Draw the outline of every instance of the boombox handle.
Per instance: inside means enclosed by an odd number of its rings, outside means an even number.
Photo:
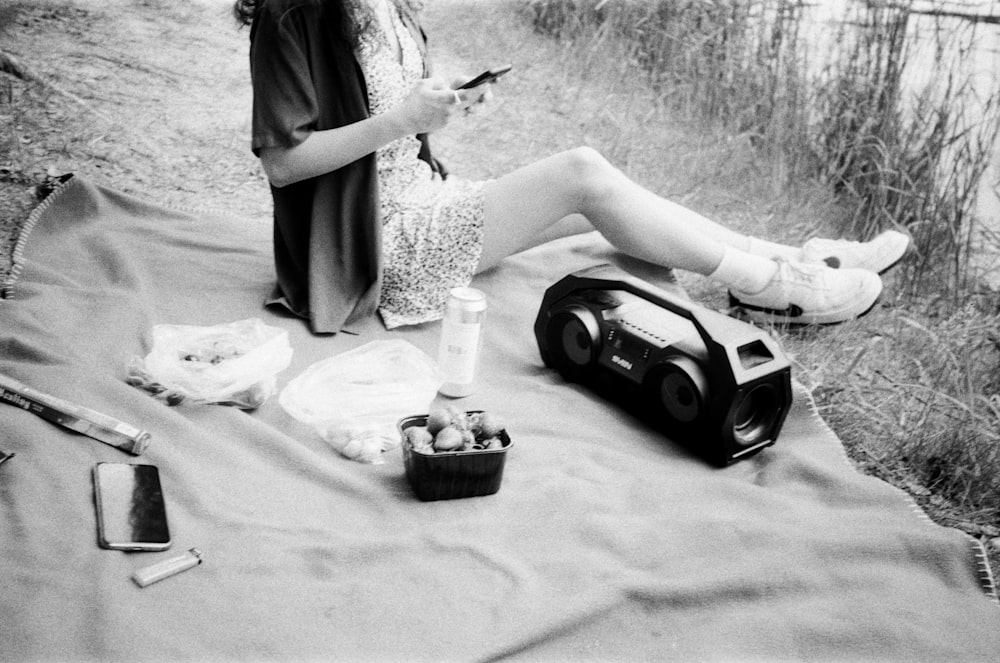
[[[711,359],[725,359],[725,364],[731,368],[735,382],[741,384],[774,372],[775,363],[767,361],[745,367],[741,350],[763,347],[771,359],[788,365],[788,361],[773,338],[760,329],[694,303],[684,301],[672,294],[643,281],[610,264],[604,263],[572,273],[562,281],[576,280],[573,290],[593,289],[622,290],[639,296],[691,322],[705,344]],[[560,299],[565,296],[565,292],[555,293],[552,299]],[[542,304],[546,309],[554,302],[549,301]],[[748,331],[753,332],[752,339],[748,341]]]

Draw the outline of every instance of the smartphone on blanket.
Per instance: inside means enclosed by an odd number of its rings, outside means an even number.
[[[164,496],[157,466],[147,464],[99,463],[94,467],[93,475],[99,546],[109,549],[132,551],[160,551],[168,549],[171,543]]]
[[[512,65],[508,64],[488,69],[462,85],[456,89],[461,90],[471,89],[485,84],[494,82],[512,69]]]

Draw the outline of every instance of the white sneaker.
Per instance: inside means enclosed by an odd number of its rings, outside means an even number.
[[[859,317],[869,312],[878,300],[882,290],[882,281],[875,272],[859,269],[839,269],[793,262],[783,258],[777,258],[778,271],[767,286],[759,293],[746,293],[730,290],[730,305],[755,322],[794,325],[818,325],[839,323]]]
[[[834,268],[849,268],[864,269],[881,274],[899,262],[905,254],[910,244],[910,236],[899,231],[889,230],[881,233],[868,242],[816,238],[808,241],[802,247],[803,252],[801,262],[816,265],[824,265]]]

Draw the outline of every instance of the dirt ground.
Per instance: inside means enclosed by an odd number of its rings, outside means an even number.
[[[258,218],[267,217],[268,192],[252,154],[247,150],[249,94],[246,55],[246,33],[238,33],[226,13],[227,3],[216,0],[173,2],[114,0],[95,2],[42,2],[23,9],[0,43],[49,85],[15,85],[14,94],[26,95],[45,111],[43,118],[31,113],[14,116],[11,136],[5,136],[19,175],[32,179],[45,172],[76,172],[129,193],[150,197],[168,205],[215,205]]]
[[[249,149],[250,101],[247,29],[238,29],[230,14],[231,0],[0,0],[0,52],[14,57],[28,80],[0,72],[0,283],[10,268],[10,253],[19,228],[37,202],[36,194],[54,177],[68,172],[166,206],[222,210],[252,223],[270,222],[270,194],[259,164]],[[776,196],[754,165],[747,143],[738,138],[711,138],[663,115],[655,95],[639,80],[625,77],[597,51],[571,50],[535,33],[516,16],[517,0],[430,0],[425,18],[439,74],[471,74],[508,61],[515,69],[496,87],[494,102],[455,122],[434,138],[436,151],[454,173],[473,178],[490,178],[562,149],[590,143],[646,187],[744,231],[794,242],[823,229],[822,224],[835,216],[822,196]],[[692,296],[720,307],[723,294],[705,279],[680,276]],[[994,569],[1000,570],[1000,543],[992,549]]]

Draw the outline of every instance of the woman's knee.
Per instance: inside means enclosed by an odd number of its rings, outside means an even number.
[[[615,185],[620,173],[601,153],[591,147],[581,146],[562,153],[562,168],[564,181],[570,184],[575,190],[582,208],[586,209],[592,204],[606,199]]]

